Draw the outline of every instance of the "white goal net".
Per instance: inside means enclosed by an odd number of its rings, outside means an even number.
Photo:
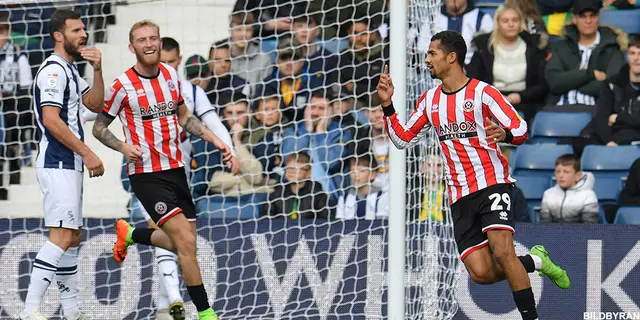
[[[443,181],[443,169],[435,141],[427,139],[407,153],[407,210],[399,210],[388,199],[389,175],[402,174],[389,167],[389,151],[393,146],[385,135],[375,85],[385,64],[394,65],[389,56],[389,6],[387,1],[174,0],[156,1],[17,1],[0,2],[0,18],[8,17],[10,44],[4,48],[0,19],[0,58],[0,69],[2,93],[0,219],[0,317],[16,318],[23,307],[33,259],[47,236],[42,219],[42,198],[32,165],[37,154],[31,97],[31,80],[41,61],[54,50],[48,31],[48,20],[55,8],[70,7],[82,14],[89,36],[89,44],[103,51],[104,83],[108,83],[135,63],[135,56],[128,51],[128,31],[134,22],[148,18],[159,24],[161,36],[174,38],[180,45],[180,75],[201,85],[207,99],[195,99],[196,110],[214,108],[226,127],[241,164],[241,175],[233,176],[221,164],[219,153],[210,144],[191,138],[190,182],[198,216],[198,258],[212,305],[222,319],[386,319],[389,297],[386,292],[388,267],[388,215],[406,214],[406,319],[451,319],[458,308],[453,292],[458,280],[459,261]],[[128,191],[128,179],[122,173],[122,156],[104,147],[90,135],[92,122],[85,123],[86,142],[106,164],[105,177],[85,180],[84,213],[84,238],[79,257],[79,294],[81,310],[92,319],[155,319],[158,285],[153,250],[146,246],[132,247],[122,266],[111,259],[115,219],[123,217],[139,226],[145,226],[139,202]],[[411,111],[420,95],[433,85],[424,66],[425,51],[416,43],[432,36],[421,30],[435,30],[433,22],[440,6],[440,0],[408,0],[407,111]],[[57,287],[50,287],[41,310],[49,319],[61,319]],[[79,63],[84,77],[92,84],[93,70]],[[118,119],[110,129],[122,138]],[[191,318],[196,318],[195,307],[186,303]],[[190,301],[183,285],[182,294]]]

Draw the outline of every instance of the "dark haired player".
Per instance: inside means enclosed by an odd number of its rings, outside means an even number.
[[[545,248],[540,245],[534,246],[528,255],[516,257],[513,239],[514,221],[511,209],[511,194],[515,180],[510,175],[507,161],[500,152],[496,143],[522,144],[526,139],[527,125],[500,92],[488,83],[466,77],[463,68],[464,60],[467,50],[463,37],[455,31],[444,31],[432,36],[425,62],[433,78],[441,80],[442,84],[424,93],[418,101],[416,109],[404,125],[399,122],[391,100],[394,88],[386,66],[377,88],[385,116],[385,128],[395,146],[403,149],[415,145],[432,127],[436,130],[445,163],[448,194],[453,218],[455,238],[461,258],[472,279],[477,283],[490,284],[507,279],[511,287],[516,305],[524,320],[538,319],[534,296],[527,273],[538,271],[548,277],[562,289],[569,289],[570,280],[566,272],[552,262]]]

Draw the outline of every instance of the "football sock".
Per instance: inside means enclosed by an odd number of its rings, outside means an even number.
[[[529,288],[522,290],[513,292],[514,300],[518,309],[520,312],[523,320],[533,320],[538,319],[538,315],[536,309],[534,295],[531,288]]]
[[[170,306],[169,298],[168,298],[162,277],[162,276],[159,271],[158,274],[158,278],[159,293],[157,301],[157,309],[160,310],[164,309],[167,310]]]
[[[25,302],[25,308],[23,312],[23,316],[27,316],[38,309],[40,307],[41,301],[48,287],[53,280],[56,272],[57,266],[64,252],[64,250],[47,240],[36,256],[33,266]]]
[[[202,312],[210,308],[206,291],[203,284],[193,286],[187,286],[187,289],[192,301],[196,307],[198,312]]]
[[[78,251],[78,247],[70,247],[62,256],[58,264],[55,277],[56,283],[60,293],[60,297],[64,315],[73,320],[79,316],[79,310],[77,296],[77,271]]]
[[[534,272],[542,267],[542,262],[540,258],[537,256],[528,254],[523,256],[518,256],[518,258],[521,262],[528,274]]]
[[[148,245],[153,245],[151,242],[151,236],[156,229],[150,228],[135,228],[133,229],[132,229],[130,237],[133,242],[136,243]]]
[[[177,262],[177,255],[172,252],[162,248],[156,247],[155,252],[156,261],[158,266],[159,280],[163,285],[166,294],[170,304],[177,302],[183,302],[180,292],[179,285],[179,274]]]

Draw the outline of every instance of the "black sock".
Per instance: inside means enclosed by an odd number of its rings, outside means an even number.
[[[532,273],[536,271],[535,268],[535,264],[531,256],[527,254],[527,255],[522,256],[518,256],[519,259],[527,272],[528,273]]]
[[[206,291],[203,284],[193,286],[187,286],[187,290],[190,296],[192,301],[196,307],[197,311],[200,312],[204,311],[210,308]]]
[[[143,244],[148,245],[152,245],[151,240],[151,236],[155,229],[151,228],[135,228],[132,233],[131,238],[135,243]]]
[[[534,294],[531,288],[529,288],[522,290],[513,292],[514,300],[519,311],[520,311],[523,320],[533,320],[538,319],[538,316],[535,304]]]

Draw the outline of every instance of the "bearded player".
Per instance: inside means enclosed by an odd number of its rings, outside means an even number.
[[[19,319],[30,320],[46,320],[39,310],[42,299],[50,284],[55,281],[54,286],[59,288],[64,318],[70,320],[82,320],[89,319],[80,312],[77,299],[77,271],[78,251],[82,235],[82,227],[83,165],[87,167],[90,177],[100,177],[105,170],[100,159],[84,142],[84,133],[80,119],[83,106],[96,112],[102,109],[104,90],[101,67],[101,54],[98,49],[85,47],[87,36],[84,30],[85,26],[78,14],[68,10],[57,10],[51,15],[50,34],[55,43],[53,52],[41,65],[36,75],[34,83],[34,110],[38,126],[39,150],[36,162],[36,171],[37,179],[44,197],[43,201],[45,226],[49,228],[49,238],[38,252],[34,261],[24,307]],[[80,59],[86,59],[94,70],[94,78],[92,87],[81,77],[75,64]]]
[[[526,139],[527,125],[497,89],[486,83],[466,77],[463,66],[467,49],[463,37],[455,31],[443,31],[433,36],[427,53],[426,64],[433,78],[441,80],[442,84],[424,93],[418,101],[416,109],[404,125],[399,122],[391,100],[394,90],[393,84],[386,66],[377,87],[385,116],[385,128],[396,148],[404,149],[413,146],[433,127],[439,137],[440,146],[445,162],[447,186],[453,221],[455,238],[461,258],[472,279],[478,284],[490,284],[506,279],[511,287],[516,305],[524,320],[538,319],[534,296],[527,273],[538,271],[549,278],[562,289],[570,288],[570,280],[566,272],[552,262],[545,248],[540,245],[533,246],[529,255],[516,257],[513,236],[515,230],[510,198],[515,180],[510,175],[507,161],[500,152],[496,143],[522,144]],[[501,127],[491,120],[495,119]]]
[[[180,146],[180,134],[179,125],[191,134],[215,145],[223,155],[224,162],[237,174],[239,167],[229,147],[210,131],[190,112],[183,99],[180,81],[176,70],[160,61],[161,41],[159,27],[148,19],[134,24],[129,33],[130,51],[136,55],[137,63],[113,82],[107,92],[104,110],[97,116],[93,129],[94,136],[105,145],[123,154],[127,160],[127,168],[132,190],[159,229],[151,228],[133,228],[125,220],[119,220],[116,225],[117,240],[113,250],[115,260],[120,263],[124,261],[129,246],[134,243],[152,245],[177,253],[179,263],[187,290],[198,312],[199,319],[216,320],[217,316],[211,307],[202,280],[196,256],[196,217],[195,208],[187,181]],[[125,142],[118,140],[108,128],[117,115],[121,119],[125,134]]]

